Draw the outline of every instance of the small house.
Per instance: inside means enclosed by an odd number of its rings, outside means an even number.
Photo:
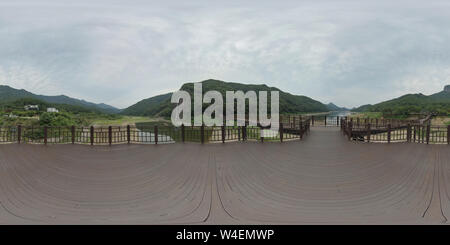
[[[47,112],[59,113],[58,112],[60,111],[58,109],[54,108],[47,108]]]
[[[39,105],[26,105],[25,104],[24,109],[28,111],[29,110],[39,110]]]

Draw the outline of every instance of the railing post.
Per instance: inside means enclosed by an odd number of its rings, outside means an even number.
[[[71,127],[71,141],[73,145],[75,142],[75,127],[73,124]]]
[[[296,118],[294,115],[293,120],[293,127],[295,130],[296,124]],[[283,122],[280,122],[280,126],[282,123]],[[291,128],[292,128],[292,127],[291,126]]]
[[[324,126],[327,126],[327,117],[325,114],[324,119]]]
[[[427,128],[426,131],[427,129],[426,138],[426,144],[429,144],[430,138],[430,131],[431,127],[430,129],[430,123],[427,124]]]
[[[23,126],[19,125],[17,127],[17,137],[19,138],[17,138],[19,145],[21,142],[21,135],[22,127]]]
[[[185,127],[183,123],[181,126],[181,133],[182,141],[184,144],[185,140]]]
[[[263,131],[262,130],[264,129],[260,128],[260,139],[262,144],[264,142]]]
[[[280,123],[279,126],[280,140],[282,143],[283,141],[283,123]],[[295,116],[294,118],[294,123],[295,121]],[[295,128],[295,123],[294,126]]]
[[[408,123],[407,128],[407,142],[411,142],[411,125],[412,124]]]
[[[130,125],[127,125],[127,143],[130,144],[131,140],[131,132]]]
[[[156,124],[154,127],[155,144],[158,144],[158,127]]]
[[[419,127],[419,131],[420,135],[419,139],[419,143],[425,143],[425,129],[423,128],[426,128],[422,125],[420,126]]]
[[[241,141],[241,126],[237,126],[238,128],[237,132],[238,130],[238,141]]]
[[[371,125],[369,122],[367,125],[367,142],[370,142],[371,134]]]
[[[90,128],[90,144],[93,145],[94,143],[94,128],[92,125]]]
[[[338,115],[336,118],[336,121],[337,125],[335,126],[339,126],[340,124],[340,120],[339,122],[340,118]]]
[[[201,133],[200,131],[201,135],[201,143],[204,144],[204,124],[202,124],[200,129]]]
[[[357,125],[358,129],[360,125],[360,119],[361,118],[357,117]]]
[[[311,123],[313,127],[314,125],[314,115],[312,115],[311,118]]]
[[[246,127],[245,125],[241,127],[242,133],[242,140],[245,141],[247,140],[247,136]]]
[[[225,126],[221,126],[221,132],[222,136],[221,134],[222,138],[222,143],[225,143]]]
[[[417,127],[415,124],[413,127],[413,142],[416,142],[416,135]]]
[[[44,126],[44,144],[47,145],[47,136],[48,138],[47,131],[47,126]]]
[[[109,126],[108,129],[108,140],[110,146],[112,143],[112,126]]]
[[[387,138],[389,144],[391,140],[391,125],[390,122],[387,126]]]
[[[303,137],[304,131],[303,127],[303,123],[300,119],[300,126],[299,124],[300,132],[300,139],[304,138]]]
[[[353,123],[352,120],[349,122],[348,123],[348,140],[351,140],[352,134]]]
[[[375,123],[375,127],[378,128],[378,118],[376,118]]]
[[[450,125],[448,125],[447,128],[447,144],[450,144]]]

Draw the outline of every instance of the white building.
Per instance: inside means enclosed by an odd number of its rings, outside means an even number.
[[[37,105],[25,105],[24,108],[26,110],[39,110],[39,106]]]
[[[60,112],[55,108],[47,108],[47,112],[53,112],[55,113]]]

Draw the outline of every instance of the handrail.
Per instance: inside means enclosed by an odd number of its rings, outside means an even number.
[[[374,120],[369,120],[364,123],[355,125],[353,118],[347,120],[341,119],[341,131],[347,136],[349,140],[382,143],[407,142],[415,143],[434,144],[450,144],[450,125],[448,126],[431,125],[429,121],[425,124],[417,120],[394,120],[386,119],[378,120],[377,118],[374,125]]]
[[[207,126],[184,126],[178,127],[157,125],[148,127],[144,126],[92,126],[88,127],[74,126],[64,126],[59,127],[49,126],[24,126],[20,125],[16,127],[0,127],[0,143],[58,144],[80,144],[101,145],[124,144],[159,144],[181,142],[190,142],[211,143],[254,140],[255,141],[268,141],[281,142],[289,140],[302,139],[305,134],[307,134],[310,128],[310,118],[304,118],[300,120],[296,119],[296,124],[286,124],[281,121],[277,132],[264,127],[238,126],[206,127]]]

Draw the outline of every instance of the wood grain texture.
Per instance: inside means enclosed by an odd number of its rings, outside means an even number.
[[[66,145],[0,145],[0,224],[435,224],[446,223],[450,215],[450,151],[447,145],[427,145],[410,143],[378,144],[349,142],[337,128],[324,128],[312,128],[310,134],[301,141],[274,143],[239,142],[223,144],[120,145],[106,146]]]

